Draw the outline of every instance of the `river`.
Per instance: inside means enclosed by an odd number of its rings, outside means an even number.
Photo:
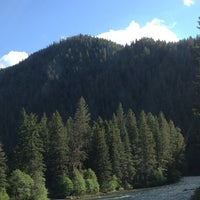
[[[181,179],[181,181],[175,184],[152,188],[135,190],[127,192],[118,193],[110,195],[102,196],[98,196],[89,200],[190,200],[191,196],[193,195],[196,188],[200,186],[200,176],[196,177],[185,177]]]

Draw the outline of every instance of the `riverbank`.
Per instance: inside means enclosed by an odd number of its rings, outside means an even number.
[[[144,200],[190,200],[195,191],[200,185],[200,178],[199,176],[197,177],[183,177],[179,182],[174,184],[157,187],[152,188],[140,189],[133,190],[129,191],[124,191],[101,195],[101,194],[94,197],[86,197],[80,199],[89,200],[114,200],[118,199],[129,200],[139,200],[137,199]]]

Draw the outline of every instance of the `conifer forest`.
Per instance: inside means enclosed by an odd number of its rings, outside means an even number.
[[[84,35],[74,36],[53,44],[31,55],[25,60],[14,66],[0,70],[0,200],[34,200],[61,199],[78,196],[91,195],[119,190],[126,190],[163,185],[176,182],[184,175],[200,175],[200,169],[200,80],[200,37],[190,38],[173,43],[144,38],[134,42],[130,45],[122,46],[106,40]]]

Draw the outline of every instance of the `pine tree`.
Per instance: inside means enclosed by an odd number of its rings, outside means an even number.
[[[136,171],[135,172],[136,174],[134,179],[134,183],[135,185],[139,184],[139,170],[141,162],[141,157],[142,151],[140,143],[139,132],[137,124],[137,120],[134,113],[131,109],[129,109],[127,115],[126,125],[128,134],[130,139],[131,148],[133,159],[133,165]]]
[[[158,143],[157,148],[158,146],[158,166],[163,169],[166,170],[167,170],[168,164],[169,163],[171,159],[170,144],[170,132],[168,123],[163,113],[161,112],[160,112],[158,117],[159,127]]]
[[[147,118],[147,123],[153,135],[155,143],[156,160],[157,162],[157,168],[159,168],[158,159],[159,161],[160,148],[159,150],[160,145],[159,142],[160,142],[159,138],[160,140],[159,136],[160,138],[160,132],[159,127],[158,118],[154,116],[153,115],[152,113],[148,113]]]
[[[90,114],[88,111],[88,107],[83,97],[81,97],[78,104],[75,115],[74,120],[73,126],[73,130],[71,134],[69,135],[70,143],[69,141],[70,147],[70,162],[72,166],[73,171],[76,169],[82,169],[83,162],[86,160],[88,151],[89,136],[90,131],[88,130],[90,129],[89,124],[90,118]]]
[[[169,124],[170,134],[170,149],[172,157],[170,165],[170,168],[177,169],[177,171],[181,167],[184,160],[185,147],[185,143],[184,138],[182,134],[180,129],[176,127],[175,127],[174,123],[170,120]]]
[[[43,159],[43,147],[39,132],[39,126],[37,120],[37,116],[32,113],[28,115],[24,109],[23,108],[21,115],[21,120],[19,128],[19,141],[16,150],[16,156],[18,160],[18,165],[19,169],[31,176],[34,182],[34,186],[32,190],[32,194],[31,195],[34,200],[46,200],[47,198],[47,190],[45,186],[45,182],[44,173],[45,167]]]
[[[98,181],[100,185],[102,190],[104,190],[105,185],[110,181],[111,177],[111,172],[112,172],[110,159],[109,156],[108,146],[107,145],[105,135],[105,126],[104,128],[103,122],[101,118],[99,118],[97,122],[95,122],[92,129],[93,133],[92,146],[92,153],[91,157],[92,161],[92,166],[97,175]]]
[[[124,187],[131,187],[130,184],[134,182],[133,181],[135,174],[135,170],[133,161],[133,157],[131,149],[131,146],[128,133],[126,127],[126,120],[122,105],[120,102],[116,116],[118,127],[120,131],[121,139],[123,144],[124,154],[122,158],[122,166],[123,172],[122,183]]]
[[[117,121],[115,114],[114,113],[112,121],[109,121],[108,124],[108,141],[110,156],[111,161],[112,165],[112,171],[113,175],[117,175],[115,176],[117,177],[119,182],[121,182],[123,175],[123,167],[122,167],[124,163],[123,164],[124,154],[124,149],[122,141],[120,135],[120,129],[118,128]]]
[[[56,113],[53,113],[51,118],[48,124],[49,134],[49,148],[47,162],[47,178],[51,192],[52,197],[58,197],[56,196],[60,194],[57,194],[60,178],[68,175],[68,159],[69,161],[68,155],[69,151],[67,143],[67,137],[64,125],[61,117],[59,113],[55,112]]]
[[[155,150],[155,143],[152,132],[151,131],[147,124],[146,116],[143,110],[140,114],[139,125],[139,133],[141,149],[142,153],[141,155],[142,160],[140,164],[140,169],[139,167],[141,181],[142,181],[144,185],[148,185],[148,182],[154,171],[156,167]]]
[[[47,124],[48,120],[46,114],[44,114],[41,119],[39,125],[39,134],[41,138],[42,142],[42,145],[44,150],[43,155],[44,153],[44,158],[45,162],[46,162],[49,145],[49,134]]]

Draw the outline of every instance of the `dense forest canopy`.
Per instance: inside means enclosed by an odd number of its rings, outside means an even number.
[[[0,134],[3,141],[6,145],[6,151],[11,151],[15,145],[17,137],[16,131],[16,127],[19,121],[19,114],[21,109],[24,108],[29,112],[33,112],[40,116],[45,112],[49,117],[56,109],[65,120],[74,113],[76,109],[76,103],[81,96],[84,97],[90,109],[91,119],[96,119],[99,115],[106,119],[110,118],[120,102],[124,105],[125,112],[130,108],[134,110],[137,117],[142,110],[156,114],[163,110],[167,119],[172,119],[176,125],[180,127],[184,135],[190,134],[193,115],[192,113],[193,95],[193,83],[195,75],[195,67],[197,63],[194,52],[194,47],[199,43],[199,38],[194,39],[190,38],[174,43],[167,43],[163,41],[156,41],[146,38],[142,39],[124,47],[105,40],[83,35],[79,35],[53,44],[48,47],[33,54],[26,60],[14,66],[0,71]]]

